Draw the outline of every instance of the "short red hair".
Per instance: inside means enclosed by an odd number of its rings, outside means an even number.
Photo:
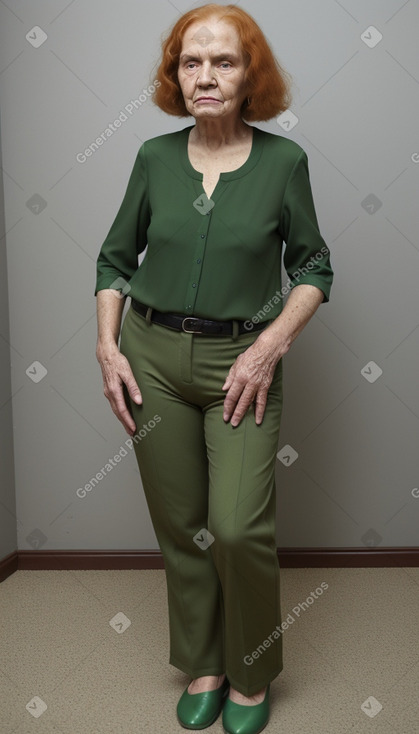
[[[168,36],[162,43],[162,58],[155,77],[160,82],[152,96],[153,102],[166,113],[180,117],[191,116],[185,105],[177,74],[184,33],[189,26],[196,22],[202,22],[214,16],[232,24],[236,29],[241,40],[242,49],[247,66],[246,71],[246,80],[249,85],[250,105],[246,99],[242,107],[241,117],[247,121],[267,121],[280,114],[288,108],[291,102],[291,77],[280,65],[262,31],[255,21],[248,13],[232,4],[226,5],[211,3],[194,9],[182,15],[173,27]]]

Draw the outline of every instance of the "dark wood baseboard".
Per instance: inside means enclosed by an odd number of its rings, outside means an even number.
[[[99,570],[114,569],[118,570],[133,569],[137,570],[152,569],[165,569],[161,550],[23,550],[13,552],[0,561],[0,582],[18,570]],[[419,567],[419,547],[305,548],[278,548],[279,563],[281,568],[390,567]]]

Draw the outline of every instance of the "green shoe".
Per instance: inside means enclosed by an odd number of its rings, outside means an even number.
[[[221,686],[217,689],[200,693],[192,694],[188,693],[188,686],[183,693],[177,705],[177,716],[180,724],[184,727],[190,729],[203,729],[212,725],[219,715],[221,711],[229,690],[229,682],[226,676]]]
[[[223,710],[223,717],[222,721],[224,730],[227,734],[259,734],[265,727],[269,719],[269,697],[270,683],[267,687],[264,700],[258,704],[250,706],[237,704],[227,697]]]

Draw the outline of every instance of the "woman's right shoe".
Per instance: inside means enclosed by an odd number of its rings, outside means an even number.
[[[192,694],[188,693],[188,686],[183,693],[177,705],[177,718],[182,726],[189,729],[203,729],[212,725],[219,715],[223,707],[225,700],[228,695],[230,685],[226,676],[220,687],[214,690]]]

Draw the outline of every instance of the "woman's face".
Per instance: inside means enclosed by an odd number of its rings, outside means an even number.
[[[190,26],[184,34],[178,69],[178,78],[188,112],[197,119],[204,118],[240,117],[240,108],[247,95],[245,80],[245,65],[239,35],[234,27],[222,20],[214,18],[202,23],[196,23]]]

